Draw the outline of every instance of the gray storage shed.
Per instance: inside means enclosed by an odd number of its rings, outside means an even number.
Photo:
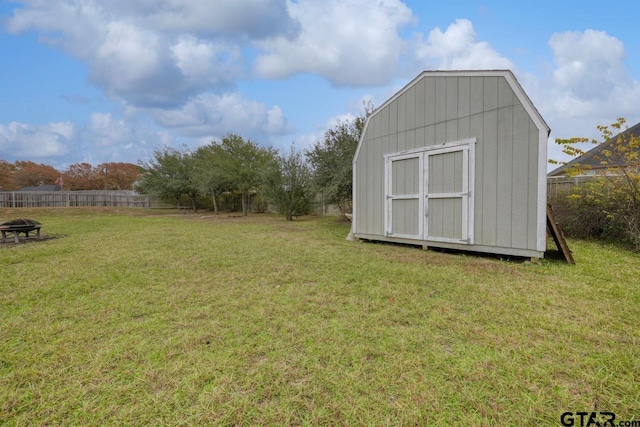
[[[427,71],[422,73],[377,109],[368,117],[353,160],[353,202],[352,235],[360,239],[395,242],[517,256],[543,257],[546,247],[546,171],[549,128],[510,70],[487,70],[483,71]]]

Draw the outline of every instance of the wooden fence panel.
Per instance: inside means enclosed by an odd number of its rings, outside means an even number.
[[[176,208],[173,204],[153,199],[148,196],[128,194],[121,194],[114,192],[66,192],[62,191],[52,192],[35,192],[7,191],[5,192],[0,192],[0,208],[22,208],[45,207],[77,207],[81,206],[92,207],[118,207],[141,208]]]

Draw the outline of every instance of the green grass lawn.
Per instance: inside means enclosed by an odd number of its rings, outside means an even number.
[[[592,242],[570,241],[577,266],[547,260],[534,264],[467,255],[441,253],[400,246],[345,241],[350,226],[333,218],[304,218],[290,223],[278,216],[256,215],[245,218],[204,214],[174,215],[142,210],[46,209],[0,211],[0,220],[25,217],[43,222],[42,233],[52,238],[39,242],[0,246],[0,424],[15,425],[536,425],[560,425],[560,415],[567,411],[614,411],[619,421],[640,419],[640,257],[617,247]]]

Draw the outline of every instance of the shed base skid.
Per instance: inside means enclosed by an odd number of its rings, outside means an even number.
[[[544,258],[544,252],[532,250],[492,246],[476,245],[467,245],[443,242],[431,241],[426,241],[410,239],[383,237],[382,236],[354,233],[355,238],[361,240],[385,242],[413,245],[422,249],[437,248],[457,250],[467,253],[491,254],[529,258]]]

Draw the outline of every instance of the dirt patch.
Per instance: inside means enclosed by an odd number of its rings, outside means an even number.
[[[41,235],[40,238],[34,236],[30,236],[27,238],[23,236],[19,236],[19,243],[16,244],[13,236],[7,237],[4,242],[0,237],[0,247],[10,247],[25,244],[36,243],[54,239],[61,237],[56,235]]]

